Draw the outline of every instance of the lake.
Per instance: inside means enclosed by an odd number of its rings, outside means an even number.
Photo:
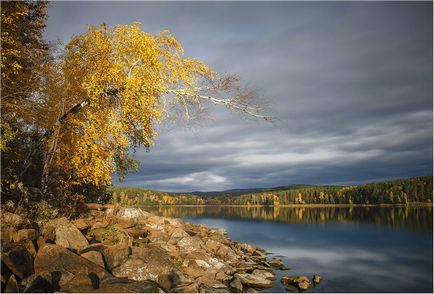
[[[408,206],[406,207],[328,207],[280,208],[202,207],[174,207],[144,208],[158,215],[179,217],[196,224],[204,224],[209,227],[221,227],[226,229],[230,238],[237,241],[256,245],[265,249],[270,253],[269,257],[280,257],[291,269],[287,271],[276,271],[277,277],[274,287],[263,292],[285,292],[285,287],[279,283],[282,275],[306,275],[310,277],[315,273],[319,274],[323,280],[318,286],[310,288],[310,292],[433,292],[433,207],[421,206]]]

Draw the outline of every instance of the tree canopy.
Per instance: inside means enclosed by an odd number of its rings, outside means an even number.
[[[2,156],[2,166],[15,167],[7,178],[2,176],[2,188],[24,180],[26,174],[33,173],[31,186],[35,186],[35,177],[39,182],[43,193],[49,192],[49,185],[53,184],[67,190],[79,185],[110,186],[112,173],[117,173],[122,180],[126,173],[137,169],[138,165],[130,153],[140,147],[150,149],[157,135],[156,126],[168,120],[191,119],[197,116],[210,104],[222,105],[232,110],[257,118],[269,120],[269,116],[263,114],[262,105],[255,102],[255,92],[241,86],[238,76],[221,76],[202,61],[184,55],[184,50],[180,42],[166,30],[154,35],[143,31],[138,23],[111,27],[103,24],[98,27],[89,26],[86,33],[74,36],[65,46],[56,52],[42,39],[45,17],[45,4],[7,2],[6,8],[2,10],[2,25],[7,26],[2,35],[2,150],[12,156]],[[19,155],[7,149],[18,142],[24,143]],[[20,89],[27,91],[22,95]]]

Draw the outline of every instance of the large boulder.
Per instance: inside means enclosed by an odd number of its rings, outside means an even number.
[[[1,255],[1,260],[14,275],[19,278],[22,279],[29,276],[34,273],[33,262],[33,258],[31,254],[24,245],[19,244],[16,244],[5,247]]]
[[[108,245],[122,243],[132,243],[133,239],[132,237],[130,241],[130,237],[126,231],[114,225],[111,225],[107,227],[95,228],[91,228],[90,232],[87,235],[95,240],[103,243]]]
[[[80,251],[88,246],[88,242],[84,235],[70,222],[65,218],[60,218],[48,222],[43,228],[42,233],[46,242],[53,242],[63,247],[68,248],[76,252]]]
[[[252,273],[253,275],[262,277],[266,279],[272,280],[273,281],[275,280],[275,276],[272,272],[264,270],[258,269],[254,269]]]
[[[155,246],[149,245],[141,248],[133,248],[132,253],[123,264],[113,269],[112,272],[115,277],[128,278],[139,281],[149,280],[153,280],[157,282],[168,292],[173,286],[170,276],[173,271],[178,271],[171,259],[167,254],[167,252]]]
[[[251,287],[266,288],[270,287],[273,285],[273,281],[263,277],[264,276],[255,275],[247,273],[238,273],[234,275],[236,276],[235,277],[239,279],[243,285]]]
[[[131,249],[128,245],[127,243],[120,243],[110,246],[106,246],[102,251],[107,269],[111,271],[114,268],[119,266],[128,259],[128,257],[131,253]]]
[[[93,291],[99,293],[165,293],[159,286],[156,282],[150,280],[138,281],[130,280],[130,279],[111,277],[102,280],[98,289]]]
[[[285,276],[281,278],[281,282],[282,284],[286,284],[290,286],[294,286],[300,291],[305,291],[309,289],[311,284],[309,278],[305,276]]]
[[[272,258],[270,262],[269,261],[270,266],[274,268],[274,269],[283,270],[288,270],[289,268],[283,263],[282,259],[278,258]]]
[[[131,208],[121,208],[117,211],[116,215],[119,217],[126,218],[146,218],[151,215],[149,213],[144,211],[139,208],[133,208],[129,207]]]
[[[90,261],[104,268],[105,267],[103,257],[101,253],[97,251],[89,251],[82,254],[80,254],[80,256],[85,258]]]
[[[59,245],[46,243],[48,244],[43,245],[38,252],[34,263],[35,273],[40,274],[46,274],[57,275],[58,285],[61,287],[66,284],[79,273],[96,275],[100,280],[110,274],[104,270],[105,269]]]
[[[64,285],[60,288],[60,292],[69,293],[87,293],[92,292],[100,287],[100,280],[99,278],[96,274],[90,273],[91,274],[81,273],[82,272],[78,273]]]

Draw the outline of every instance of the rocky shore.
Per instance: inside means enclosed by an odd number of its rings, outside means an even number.
[[[224,229],[214,229],[185,222],[179,219],[160,217],[136,208],[115,207],[111,205],[87,204],[86,209],[78,219],[72,220],[60,218],[44,222],[34,223],[15,214],[6,212],[2,213],[2,233],[1,278],[2,292],[179,292],[184,293],[207,292],[254,292],[272,286],[275,280],[274,269],[286,269],[279,259],[268,261],[266,252],[260,248],[230,240]]]

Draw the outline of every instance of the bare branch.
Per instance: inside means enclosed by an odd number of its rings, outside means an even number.
[[[192,105],[196,106],[200,109],[202,105],[200,101],[208,101],[216,105],[222,105],[233,111],[245,114],[251,117],[272,121],[273,117],[267,114],[266,115],[265,102],[259,103],[254,103],[257,99],[256,94],[253,90],[241,87],[238,76],[227,76],[214,80],[207,80],[205,85],[198,87],[191,87],[166,90],[166,94],[172,94],[186,107],[185,101],[190,101]],[[186,110],[187,119],[190,115],[187,108]]]
[[[128,78],[132,77],[131,76],[132,71],[135,66],[141,61],[143,60],[140,59],[135,62],[133,64],[130,68],[128,74]]]

